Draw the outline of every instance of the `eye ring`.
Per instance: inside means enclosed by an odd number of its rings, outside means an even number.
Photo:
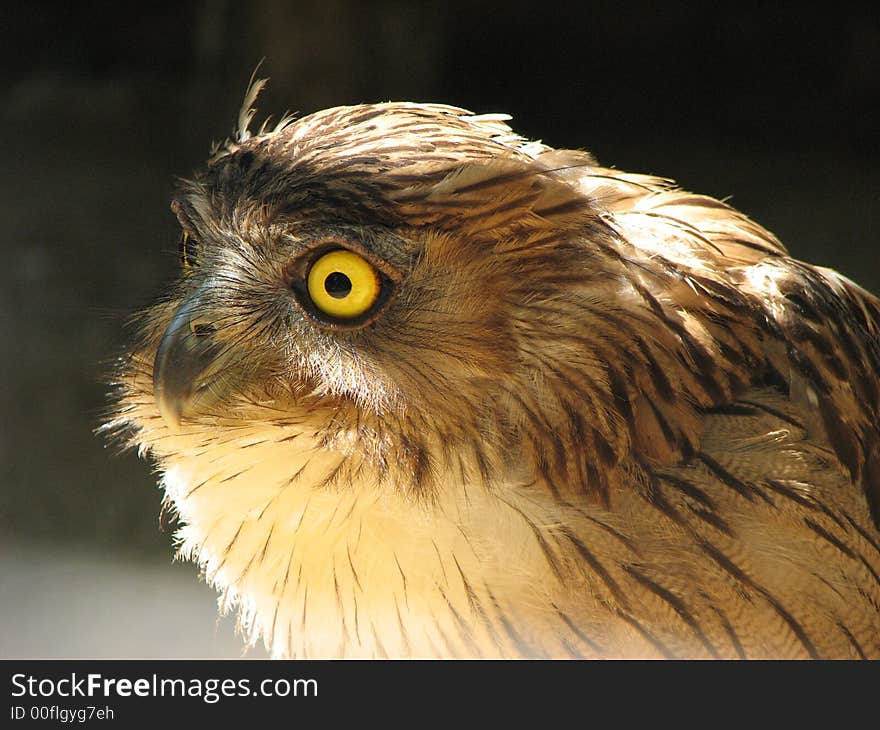
[[[294,301],[302,312],[316,325],[323,329],[334,331],[352,331],[361,329],[375,322],[396,296],[402,277],[401,272],[388,262],[376,256],[356,240],[333,237],[317,241],[286,264],[283,275],[286,285],[292,293]],[[356,285],[347,269],[328,271],[321,277],[321,269],[316,267],[324,260],[323,266],[344,261],[338,254],[345,254],[344,262],[355,267],[364,267],[364,275],[369,283],[367,291],[372,293],[357,307],[353,307],[346,313],[335,308],[341,294],[348,295],[346,289],[349,284],[353,293]],[[335,273],[345,274],[348,281],[335,277],[327,282],[328,277]],[[309,286],[310,276],[312,280],[312,289],[318,302],[314,298]],[[378,293],[374,286],[378,280]],[[338,255],[325,260],[331,254]],[[361,309],[361,314],[353,314]]]

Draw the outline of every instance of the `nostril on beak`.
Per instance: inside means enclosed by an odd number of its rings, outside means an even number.
[[[190,330],[195,337],[202,338],[212,335],[217,329],[210,323],[205,320],[196,318],[190,321]]]

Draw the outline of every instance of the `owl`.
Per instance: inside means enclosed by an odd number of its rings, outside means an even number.
[[[880,658],[880,301],[840,274],[793,259],[775,236],[721,200],[684,191],[667,179],[603,167],[587,152],[557,149],[519,137],[500,114],[477,115],[453,106],[401,102],[338,107],[250,131],[260,81],[248,93],[234,137],[215,148],[204,169],[179,185],[171,205],[181,228],[181,272],[167,292],[138,319],[137,336],[117,369],[114,413],[103,428],[155,462],[167,505],[177,515],[176,547],[219,592],[220,609],[236,611],[248,645],[263,642],[273,657]]]

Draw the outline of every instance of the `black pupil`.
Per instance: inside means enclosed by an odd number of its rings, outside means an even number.
[[[331,296],[338,299],[343,299],[348,296],[352,288],[352,283],[348,276],[340,272],[333,272],[327,276],[324,283],[324,287],[327,293]]]

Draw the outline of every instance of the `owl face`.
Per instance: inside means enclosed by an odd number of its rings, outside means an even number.
[[[187,262],[176,298],[165,307],[153,326],[162,331],[154,356],[153,377],[158,409],[171,426],[224,410],[237,401],[242,407],[285,397],[311,402],[320,399],[379,415],[438,407],[455,396],[480,387],[480,379],[490,378],[510,358],[506,311],[512,306],[502,273],[488,255],[453,237],[410,230],[395,230],[359,225],[310,226],[308,221],[287,224],[249,218],[249,227],[220,232],[187,222],[184,236]]]
[[[526,413],[541,420],[542,384],[535,358],[542,348],[541,338],[574,324],[559,317],[591,275],[589,247],[572,243],[572,215],[583,228],[586,199],[535,161],[541,146],[527,145],[496,118],[471,117],[457,109],[399,104],[329,110],[271,132],[230,143],[193,180],[182,184],[171,206],[181,223],[181,274],[171,297],[147,313],[141,347],[133,354],[126,378],[129,402],[139,416],[130,420],[160,450],[164,431],[199,433],[206,443],[242,426],[294,424],[324,446],[344,449],[385,472],[388,464],[402,464],[408,490],[427,490],[433,474],[466,463],[485,481]],[[523,406],[525,393],[535,404]]]

